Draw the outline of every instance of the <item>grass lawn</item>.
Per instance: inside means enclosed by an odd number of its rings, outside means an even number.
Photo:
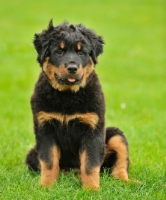
[[[12,1],[6,0],[0,4],[0,36],[1,40],[0,49],[0,165],[0,199],[5,200],[13,200],[17,199],[22,200],[50,200],[54,199],[67,200],[125,200],[123,199],[132,200],[142,199],[151,200],[166,200],[166,38],[165,11],[166,3],[162,0],[118,0],[120,1],[111,0],[57,1],[45,0],[27,1],[16,0]],[[91,28],[104,37],[106,43],[103,55],[100,56],[98,65],[96,69],[100,77],[105,95],[107,112],[106,115],[106,121],[107,125],[118,126],[125,132],[129,142],[131,164],[129,172],[130,178],[139,180],[143,184],[125,183],[121,181],[115,180],[105,173],[101,177],[101,189],[97,192],[89,192],[82,189],[80,181],[74,177],[73,172],[66,176],[60,174],[57,184],[53,187],[48,189],[44,189],[39,186],[39,174],[29,173],[24,163],[24,159],[27,152],[34,144],[34,139],[32,119],[29,100],[39,73],[40,69],[36,61],[36,53],[32,44],[33,34],[39,32],[46,27],[50,18],[54,18],[54,25],[58,24],[65,20],[74,23],[82,23]]]

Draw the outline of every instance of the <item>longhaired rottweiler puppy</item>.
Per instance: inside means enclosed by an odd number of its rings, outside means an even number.
[[[60,170],[80,169],[80,176],[83,187],[92,189],[99,188],[99,174],[104,168],[108,168],[113,177],[128,181],[128,175],[129,160],[128,151],[128,145],[125,137],[121,131],[117,128],[113,127],[105,128],[105,104],[102,89],[97,75],[95,71],[95,66],[97,63],[97,58],[103,51],[103,46],[104,42],[101,36],[96,35],[93,31],[80,24],[76,25],[71,25],[67,23],[63,23],[55,27],[51,20],[47,29],[42,31],[40,34],[35,34],[34,41],[34,45],[38,54],[37,59],[42,69],[38,80],[35,86],[34,92],[31,98],[31,103],[34,125],[34,130],[36,138],[36,146],[28,152],[26,159],[26,163],[30,170],[41,171],[41,179],[40,184],[46,186],[56,182]]]

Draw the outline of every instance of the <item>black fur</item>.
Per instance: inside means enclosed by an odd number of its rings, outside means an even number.
[[[86,168],[86,173],[91,174],[92,169],[99,165],[102,169],[106,167],[111,169],[116,163],[117,155],[116,151],[112,150],[112,152],[104,161],[105,153],[105,146],[112,137],[119,134],[122,138],[127,148],[127,143],[123,134],[119,129],[111,128],[105,129],[105,106],[103,92],[97,75],[93,69],[87,77],[86,76],[84,70],[88,70],[89,66],[97,63],[97,58],[103,51],[103,46],[104,42],[101,36],[96,35],[92,30],[86,28],[82,25],[69,25],[68,23],[64,23],[58,26],[54,27],[51,19],[47,30],[42,31],[40,34],[35,34],[34,45],[38,54],[37,59],[40,65],[43,69],[35,86],[34,92],[31,99],[31,104],[34,123],[34,130],[36,138],[36,144],[34,148],[30,150],[26,158],[26,163],[30,169],[37,171],[41,170],[39,159],[48,164],[48,168],[52,168],[53,163],[50,150],[53,146],[59,147],[60,155],[59,163],[60,169],[67,169],[80,168],[80,154],[85,151],[87,155]],[[59,121],[55,118],[45,122],[41,125],[37,116],[42,111],[49,113],[58,113],[62,116],[69,116],[78,114],[94,113],[98,118],[94,127],[90,126],[88,119],[83,122],[77,117],[71,120],[67,123]],[[44,66],[47,59],[48,58],[47,68],[50,64],[54,69],[59,70],[63,67],[64,74],[58,71],[58,74],[54,74],[55,81],[59,88],[55,88],[50,82],[49,76],[45,70],[44,72]],[[67,70],[68,65],[75,66],[82,71],[71,75]],[[81,42],[81,51],[74,46]],[[75,92],[70,87],[78,85],[78,88]],[[86,84],[81,85],[84,75],[86,79]],[[62,41],[65,45],[64,49],[59,47],[59,46]],[[62,86],[70,86],[67,88],[58,89]]]
[[[78,40],[82,40],[82,39],[87,43],[89,44],[89,52],[92,57],[95,64],[97,63],[97,56],[99,56],[103,51],[103,46],[104,42],[101,36],[97,36],[92,30],[85,28],[82,24],[74,25],[69,25],[68,23],[64,23],[58,26],[54,27],[53,24],[52,19],[50,22],[47,30],[43,30],[40,34],[35,34],[34,43],[34,45],[38,54],[38,55],[37,59],[41,66],[42,66],[43,63],[46,56],[47,57],[50,53],[50,48],[49,50],[50,45],[52,42],[66,37],[67,38],[72,41]],[[73,37],[70,37],[72,36],[68,34],[72,32],[74,32]]]

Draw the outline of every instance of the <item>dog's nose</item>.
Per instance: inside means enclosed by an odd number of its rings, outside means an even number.
[[[69,64],[68,66],[67,64],[67,69],[69,73],[74,74],[77,72],[78,66],[75,64]]]

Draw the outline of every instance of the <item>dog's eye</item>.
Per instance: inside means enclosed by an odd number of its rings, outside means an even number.
[[[78,51],[78,53],[77,51],[78,55],[82,56],[83,54],[84,56],[84,52],[82,51]]]
[[[58,50],[57,49],[56,54],[61,55],[63,55],[64,51],[62,50]]]

